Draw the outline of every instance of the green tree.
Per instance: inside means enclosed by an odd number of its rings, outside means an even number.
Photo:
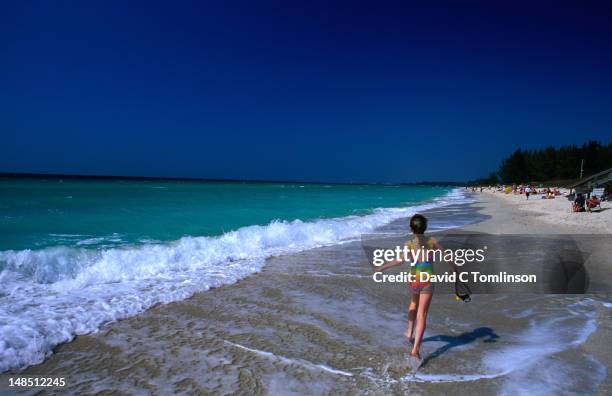
[[[581,161],[584,160],[584,177],[612,167],[612,142],[604,145],[597,141],[588,141],[579,147],[575,145],[563,146],[557,149],[551,146],[542,149],[532,150],[524,150],[518,149],[511,154],[501,162],[498,174],[501,182],[506,183],[520,183],[524,182],[569,179],[575,179],[579,178]]]

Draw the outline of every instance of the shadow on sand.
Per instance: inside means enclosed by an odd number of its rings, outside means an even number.
[[[494,331],[494,330],[488,327],[480,327],[468,332],[466,332],[456,336],[440,335],[428,337],[423,339],[423,342],[433,341],[446,342],[446,345],[439,348],[425,358],[421,366],[425,366],[429,361],[443,354],[452,348],[457,347],[471,343],[483,337],[483,342],[490,343],[496,341],[499,337]]]

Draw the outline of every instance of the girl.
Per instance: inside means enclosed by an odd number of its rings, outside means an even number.
[[[419,352],[426,325],[427,314],[434,290],[434,284],[427,281],[423,282],[419,281],[421,272],[425,272],[432,276],[433,272],[433,259],[431,250],[444,250],[434,237],[425,238],[424,233],[427,227],[427,220],[422,214],[415,214],[410,221],[410,227],[414,237],[406,243],[407,248],[415,252],[419,249],[426,249],[430,250],[428,255],[425,257],[426,261],[416,261],[411,267],[410,273],[413,277],[414,281],[409,283],[409,290],[411,294],[411,301],[408,310],[408,328],[405,334],[412,346],[410,355],[417,360],[418,366],[423,362]],[[380,271],[397,266],[403,263],[402,259],[386,263],[375,270]],[[449,263],[453,271],[458,270],[454,263]]]

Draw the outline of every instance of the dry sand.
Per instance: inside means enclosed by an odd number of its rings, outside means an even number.
[[[542,199],[540,195],[531,196],[528,200],[524,195],[516,194],[507,194],[500,192],[493,192],[489,190],[484,190],[482,195],[497,199],[501,199],[517,211],[523,211],[537,216],[537,221],[534,216],[524,217],[529,219],[533,218],[535,220],[530,222],[530,226],[535,229],[543,227],[539,222],[542,222],[554,225],[557,232],[580,232],[595,233],[599,232],[612,233],[612,202],[602,202],[601,209],[593,212],[585,212],[575,213],[571,211],[571,203],[566,196],[559,196],[554,199]]]

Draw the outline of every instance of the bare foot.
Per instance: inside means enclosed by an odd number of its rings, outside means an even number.
[[[414,342],[415,340],[409,332],[407,332],[404,334],[410,344],[414,345]]]

